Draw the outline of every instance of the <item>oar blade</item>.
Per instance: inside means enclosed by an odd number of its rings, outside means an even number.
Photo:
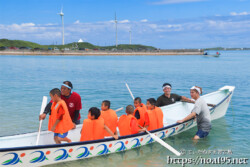
[[[47,104],[47,96],[43,96],[42,105],[41,104],[40,116],[42,114]],[[37,136],[36,145],[38,145],[40,136],[40,133],[42,125],[42,120],[40,120],[39,123],[38,135]]]
[[[176,150],[171,146],[155,135],[151,133],[148,132],[153,139],[166,148],[175,154],[175,155],[179,156],[182,154]]]

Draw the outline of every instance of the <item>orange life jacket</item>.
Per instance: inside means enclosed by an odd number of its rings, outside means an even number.
[[[136,108],[134,111],[133,115],[134,117],[137,110],[138,110],[140,115],[140,119],[137,119],[138,124],[143,127],[145,123],[145,114],[147,111],[147,110],[146,106],[142,103],[141,102],[141,106]]]
[[[57,114],[59,110],[59,109],[63,109],[65,112],[62,119],[57,125],[55,129],[54,133],[65,133],[72,129],[74,126],[74,124],[73,124],[70,116],[68,110],[67,106],[65,102],[66,101],[61,100],[60,101],[56,103],[54,102],[52,103],[51,110],[51,114],[49,118],[48,129],[50,132],[53,125],[54,125],[57,119]]]
[[[156,107],[152,110],[148,110],[147,113],[149,118],[149,122],[148,131],[149,131],[161,128],[163,127],[163,113],[161,109],[162,108]]]
[[[138,120],[132,115],[122,115],[119,119],[118,123],[119,133],[120,131],[120,136],[122,136],[131,135],[132,133],[131,124],[131,120],[133,119]]]
[[[109,109],[105,111],[101,111],[101,116],[104,120],[104,124],[114,133],[116,130],[118,118],[116,112],[114,110],[110,109]],[[105,136],[110,136],[110,135],[106,130],[104,133]]]
[[[104,137],[104,119],[100,117],[97,119],[93,120],[89,119],[85,119],[83,122],[82,128],[80,141],[85,141],[94,140],[103,139]]]

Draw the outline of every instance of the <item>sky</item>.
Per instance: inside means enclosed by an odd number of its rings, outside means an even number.
[[[61,18],[59,14],[62,8],[64,15],[65,39],[65,43],[77,42],[80,38],[85,42],[89,42],[95,45],[106,46],[115,45],[115,22],[114,24],[115,12],[118,21],[117,28],[118,44],[129,44],[131,30],[131,43],[153,46],[162,49],[204,48],[219,47],[250,47],[250,0],[6,0],[0,0],[0,39],[4,38],[14,40],[25,40],[45,45],[56,44],[62,44],[62,27]]]

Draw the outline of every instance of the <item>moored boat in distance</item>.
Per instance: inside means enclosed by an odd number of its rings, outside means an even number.
[[[55,144],[53,138],[53,133],[48,131],[42,131],[38,145],[36,146],[37,132],[10,136],[0,137],[0,166],[40,166],[63,162],[83,159],[124,151],[149,144],[155,142],[148,133],[142,133],[120,137],[116,140],[112,138],[107,138],[99,140],[80,142],[80,132],[82,125],[78,125],[76,129],[69,131],[69,137],[73,142],[71,143]],[[164,126],[163,128],[151,131],[151,133],[156,135],[162,139],[181,133],[191,128],[196,126],[196,120],[192,119],[180,124],[176,123],[176,121],[183,118],[188,115],[193,108],[194,104],[182,102],[178,102],[168,106],[161,107],[164,115]],[[202,96],[207,103],[216,104],[216,107],[210,107],[211,117],[212,120],[219,119],[225,115],[232,97],[235,87],[233,86],[225,86],[216,91]]]
[[[209,54],[208,52],[204,52],[203,56],[206,57],[219,57],[220,55],[219,51],[218,53],[217,51],[216,54]]]

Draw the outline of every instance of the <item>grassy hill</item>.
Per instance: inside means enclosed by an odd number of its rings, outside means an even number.
[[[17,48],[22,47],[38,48],[42,48],[42,45],[40,45],[36,43],[26,41],[18,40],[12,40],[4,39],[0,39],[0,47],[4,46],[7,47],[19,47]]]
[[[32,49],[38,48],[42,49],[55,48],[55,47],[59,49],[69,48],[70,49],[78,49],[83,48],[94,49],[113,50],[111,49],[124,50],[152,50],[156,49],[155,47],[142,45],[134,45],[122,44],[117,46],[100,46],[94,45],[90,43],[86,42],[78,43],[76,42],[63,45],[42,45],[35,43],[27,41],[20,40],[16,40],[0,39],[0,47],[18,47],[16,48],[24,47],[28,47]]]

